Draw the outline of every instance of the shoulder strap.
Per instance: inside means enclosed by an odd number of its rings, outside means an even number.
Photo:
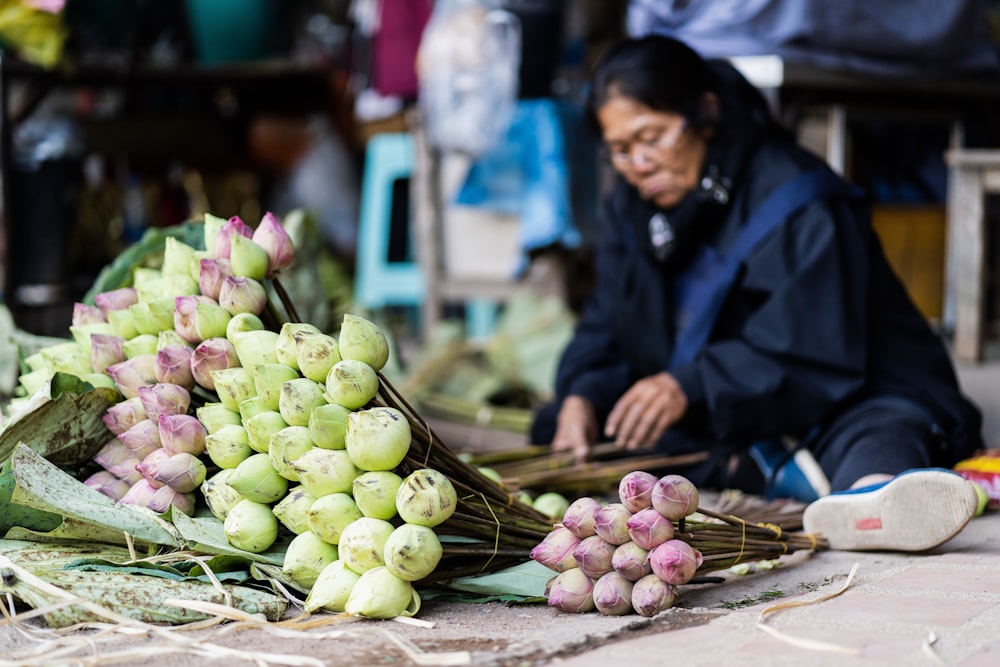
[[[725,250],[718,263],[707,271],[704,264],[691,274],[679,277],[678,282],[682,287],[676,306],[684,311],[683,318],[686,324],[675,341],[669,368],[675,368],[690,362],[709,339],[726,297],[736,278],[740,267],[756,246],[802,207],[818,198],[839,195],[853,197],[860,196],[860,190],[844,181],[825,167],[805,172],[783,183],[764,199],[751,213],[734,242]]]

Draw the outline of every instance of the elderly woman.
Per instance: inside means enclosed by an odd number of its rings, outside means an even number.
[[[538,413],[531,437],[583,459],[602,436],[627,450],[654,447],[663,454],[708,453],[702,462],[679,470],[700,485],[815,501],[806,510],[807,529],[824,532],[836,548],[922,550],[938,545],[960,531],[976,510],[976,494],[970,483],[946,469],[981,446],[981,414],[960,392],[946,348],[919,313],[888,264],[869,224],[867,204],[856,190],[801,147],[773,121],[762,97],[729,64],[708,62],[677,40],[656,36],[625,42],[612,49],[593,71],[589,104],[616,177],[604,207],[596,288],[560,361],[555,402]],[[912,530],[914,513],[925,512],[921,531]]]

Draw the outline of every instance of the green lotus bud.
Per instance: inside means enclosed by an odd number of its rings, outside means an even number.
[[[346,493],[333,493],[318,497],[312,504],[306,514],[309,530],[326,542],[335,545],[339,543],[346,527],[363,516],[352,497]]]
[[[338,545],[340,557],[352,570],[361,573],[376,567],[384,566],[384,557],[385,545],[394,528],[390,522],[369,517],[361,517],[345,526],[340,533]]]
[[[241,366],[252,370],[257,364],[277,364],[277,359],[274,349],[278,334],[265,330],[238,333],[231,341],[236,350]]]
[[[383,332],[373,323],[363,318],[345,313],[338,340],[341,358],[361,361],[369,365],[376,371],[381,370],[387,361],[389,354],[388,342]]]
[[[396,494],[403,481],[400,476],[390,471],[370,471],[359,475],[353,482],[352,491],[356,504],[364,516],[387,520],[391,519],[397,514],[395,502]]]
[[[161,331],[157,334],[158,340],[157,347],[157,351],[161,351],[166,347],[172,345],[180,345],[192,349],[191,344],[178,334],[173,328]]]
[[[117,390],[117,387],[113,380],[107,375],[103,373],[90,373],[81,375],[80,378],[94,387],[104,387]]]
[[[410,582],[403,581],[394,575],[383,566],[365,572],[354,585],[345,607],[345,611],[352,615],[375,619],[389,619],[398,616],[414,616],[420,609],[420,597]]]
[[[293,462],[314,447],[306,427],[290,425],[272,434],[269,444],[268,454],[272,467],[281,475],[291,481],[299,481],[298,473],[293,469]]]
[[[311,413],[314,408],[327,404],[324,391],[324,385],[307,378],[297,378],[284,383],[281,388],[279,398],[279,412],[289,425],[307,427]]]
[[[259,317],[251,313],[239,313],[231,318],[226,328],[225,337],[231,341],[236,339],[240,334],[255,331],[260,331],[265,329],[263,322]]]
[[[337,341],[332,337],[322,333],[315,333],[307,331],[300,331],[294,335],[296,350],[296,364],[303,376],[318,382],[324,382],[333,366],[341,360]]]
[[[245,400],[256,395],[256,390],[253,383],[252,371],[242,367],[233,367],[210,372],[212,380],[221,403],[231,410],[238,412],[240,403]]]
[[[196,295],[200,294],[199,286],[197,280],[186,274],[182,275],[176,274],[163,276],[162,281],[162,295],[157,299],[153,299],[153,301],[168,299],[172,302],[175,297]]]
[[[225,426],[232,425],[242,425],[240,414],[221,403],[207,403],[195,409],[197,418],[205,427],[208,434],[213,434]]]
[[[234,275],[250,278],[261,281],[267,276],[269,259],[266,251],[250,239],[239,234],[233,234],[230,238],[231,248],[229,257]]]
[[[352,411],[340,405],[329,403],[321,406],[314,407],[309,417],[308,428],[311,436],[316,446],[326,449],[346,449],[345,439],[348,417]]]
[[[19,381],[20,385],[29,396],[33,395],[45,386],[53,376],[53,371],[46,369],[42,369],[19,375]]]
[[[132,272],[133,284],[137,289],[149,282],[161,279],[161,270],[148,267],[140,267],[133,268]]]
[[[278,412],[266,411],[258,414],[245,421],[243,425],[248,434],[250,447],[257,452],[266,453],[270,445],[271,436],[288,425]]]
[[[295,335],[300,332],[308,332],[318,334],[322,332],[313,325],[306,323],[286,323],[282,325],[276,345],[276,353],[278,358],[278,362],[292,368],[298,370],[296,342]]]
[[[130,307],[133,320],[139,333],[158,334],[163,331],[172,329],[174,325],[175,298],[171,297],[161,297],[155,299],[138,303]]]
[[[87,349],[91,348],[91,336],[95,334],[102,335],[114,335],[113,329],[109,323],[105,322],[92,322],[92,323],[73,325],[69,327],[71,335],[77,344]]]
[[[75,342],[67,342],[58,344],[45,348],[40,351],[50,368],[52,372],[60,372],[72,374],[77,376],[92,372],[90,352],[92,348],[88,345],[85,349]],[[121,364],[114,364],[108,368],[113,368]]]
[[[136,282],[135,286],[139,303],[147,303],[153,300],[163,297],[165,293],[164,288],[164,282],[162,277],[157,271],[157,277],[148,279],[141,282]]]
[[[263,311],[267,303],[267,294],[263,284],[250,278],[235,276],[228,276],[222,282],[218,296],[219,304],[229,312],[234,315],[241,313],[250,313],[258,315]]]
[[[298,371],[284,364],[280,363],[260,364],[253,367],[254,382],[260,399],[267,405],[267,409],[273,411],[279,411],[279,401],[282,385],[288,381],[300,378]]]
[[[412,524],[403,524],[395,529],[386,540],[383,556],[385,565],[390,572],[401,579],[412,582],[425,578],[432,573],[440,561],[443,552],[440,540],[431,528]]]
[[[219,428],[205,436],[205,449],[212,462],[223,469],[229,469],[236,468],[243,461],[251,456],[254,452],[249,445],[249,439],[245,428],[238,424],[232,424]]]
[[[397,492],[396,499],[397,512],[404,522],[433,527],[447,520],[454,512],[457,506],[457,493],[450,480],[437,470],[427,468],[415,471],[406,477]]]
[[[529,506],[531,506],[534,500],[529,492],[523,489],[518,492],[518,501]]]
[[[322,540],[311,532],[305,532],[294,537],[287,547],[283,561],[282,572],[303,589],[308,591],[313,587],[321,571],[328,565],[338,559],[337,547]]]
[[[260,553],[271,547],[277,538],[278,530],[278,521],[272,513],[269,505],[246,499],[241,501],[231,508],[224,521],[224,531],[229,543],[236,548],[253,553]]]
[[[289,489],[285,497],[275,504],[272,511],[281,523],[293,533],[300,534],[309,531],[308,518],[308,511],[317,498],[311,494],[302,486],[298,485]]]
[[[288,487],[288,480],[280,476],[272,467],[266,454],[254,454],[243,461],[235,468],[227,483],[234,489],[249,500],[259,503],[273,503],[280,499],[286,494]]]
[[[326,379],[326,386],[329,402],[337,404],[352,410],[358,409],[364,406],[377,395],[379,388],[378,378],[374,370],[363,362],[352,360],[342,360],[333,365]]]
[[[138,330],[131,312],[128,308],[120,310],[115,310],[109,311],[107,315],[113,334],[118,336],[127,340],[138,335]]]
[[[477,471],[485,477],[493,481],[502,488],[506,488],[503,482],[502,477],[498,471],[493,468],[486,466],[476,466]]]
[[[188,493],[199,487],[206,477],[206,466],[195,456],[186,452],[179,452],[171,456],[159,465],[153,478],[180,493]]]
[[[153,355],[157,354],[158,338],[155,334],[141,334],[123,343],[122,349],[127,359],[131,359],[141,355]]]
[[[547,492],[539,495],[532,504],[533,508],[554,521],[558,521],[563,517],[569,506],[569,501],[561,494],[554,492]]]
[[[402,462],[409,450],[411,439],[411,432],[408,419],[401,411],[388,407],[377,407],[348,414],[345,440],[346,449],[352,461],[359,469],[367,471],[382,470],[391,470]]]
[[[195,304],[194,328],[198,338],[203,341],[212,338],[225,336],[227,332],[227,327],[232,317],[229,312],[217,304],[200,301]]]
[[[215,241],[216,237],[226,224],[227,220],[205,212],[204,216],[203,239],[204,246],[207,252],[215,257]]]
[[[165,241],[161,271],[162,275],[170,275],[179,274],[190,278],[190,266],[195,250],[194,248],[173,237],[168,236]]]
[[[348,493],[352,490],[353,482],[360,472],[351,461],[345,450],[327,450],[319,448],[313,448],[301,456],[293,462],[293,467],[299,478],[300,483],[313,495],[318,497],[332,493]]]
[[[23,359],[25,364],[31,371],[44,370],[50,371],[51,370],[43,354],[39,351],[29,355]]]
[[[321,608],[333,612],[339,613],[344,611],[350,594],[361,575],[353,571],[340,560],[336,560],[325,567],[320,573],[313,585],[305,601],[304,608],[306,612],[311,613]]]
[[[273,411],[267,402],[258,395],[246,399],[241,402],[239,406],[239,412],[242,422],[247,421],[258,414],[269,411]],[[256,378],[254,383],[256,389]]]

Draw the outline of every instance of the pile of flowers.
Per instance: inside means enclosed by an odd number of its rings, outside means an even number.
[[[741,519],[699,508],[699,489],[683,476],[674,474],[657,477],[646,471],[631,471],[621,479],[618,489],[619,502],[603,503],[592,497],[578,498],[569,505],[561,521],[531,553],[533,559],[558,573],[547,585],[547,604],[567,612],[587,612],[596,610],[605,615],[639,614],[648,617],[673,606],[679,598],[678,586],[692,582],[696,575],[729,568],[738,564],[772,559],[802,549],[817,550],[827,548],[823,538],[803,533],[785,533],[777,525],[751,525]]]

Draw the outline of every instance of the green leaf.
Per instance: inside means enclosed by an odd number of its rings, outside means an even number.
[[[113,437],[101,418],[107,409],[118,401],[120,395],[112,389],[100,387],[82,393],[64,392],[7,425],[0,434],[0,462],[6,461],[21,442],[57,466],[71,466],[90,459],[97,451]]]
[[[65,393],[78,394],[83,394],[96,389],[93,385],[72,374],[57,372],[53,376],[50,382],[50,394],[53,399],[56,399]]]
[[[170,524],[147,510],[129,505],[122,505],[78,481],[26,446],[19,445],[11,458],[14,476],[17,484],[12,495],[13,502],[38,509],[57,513],[105,529],[122,533],[129,533],[140,542],[170,546],[180,546],[180,540]]]
[[[31,530],[45,532],[55,529],[63,522],[60,515],[28,507],[10,502],[16,484],[11,463],[8,459],[0,468],[0,536],[5,535],[11,528],[18,526]]]
[[[545,597],[545,583],[554,576],[553,571],[532,560],[490,574],[458,578],[445,583],[445,586],[451,594],[457,592],[477,594],[500,600],[504,596],[513,596],[517,598]]]

